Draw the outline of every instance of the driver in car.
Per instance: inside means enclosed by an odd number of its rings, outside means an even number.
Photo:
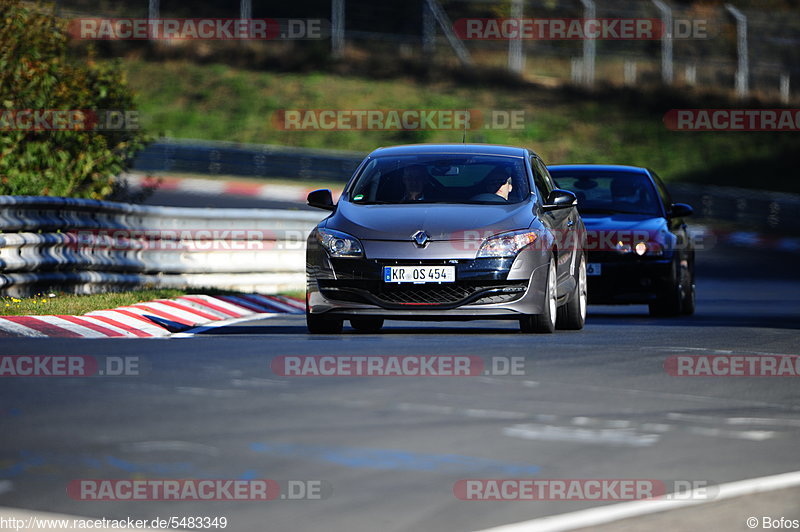
[[[485,189],[487,191],[472,198],[473,201],[507,202],[511,191],[513,187],[513,179],[510,168],[506,167],[497,167],[491,171],[484,181]]]
[[[408,202],[421,201],[425,200],[425,190],[430,180],[427,170],[422,165],[412,165],[404,168],[402,180],[405,187],[405,192],[400,202]]]

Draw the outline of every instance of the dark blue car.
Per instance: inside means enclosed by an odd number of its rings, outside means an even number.
[[[629,166],[580,164],[582,165],[554,165],[548,167],[557,187],[574,192],[578,199],[578,209],[587,230],[587,267],[589,302],[603,304],[649,304],[650,315],[659,316],[691,315],[695,309],[694,247],[683,218],[693,213],[689,205],[673,202],[667,189],[655,172],[649,169]]]

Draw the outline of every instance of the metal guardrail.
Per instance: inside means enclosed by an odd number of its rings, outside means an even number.
[[[800,218],[796,215],[800,210],[800,195],[794,194],[726,187],[677,183],[668,185],[674,201],[689,203],[696,210],[692,219],[724,222],[741,229],[788,235],[800,235]]]
[[[366,155],[358,152],[313,149],[213,141],[171,139],[165,138],[150,144],[134,159],[133,170],[140,172],[168,172],[296,178],[346,182]]]
[[[237,175],[315,179],[323,181],[346,182],[365,155],[355,152],[222,142],[179,139],[163,139],[148,146],[134,161],[133,170],[143,172],[176,172],[202,174]],[[792,214],[800,211],[800,195],[685,183],[668,184],[675,200],[692,204],[695,209],[697,219],[720,220],[751,230],[800,235],[800,218]]]
[[[313,227],[323,217],[323,213],[300,211],[245,209],[220,209],[153,207],[102,201],[49,197],[0,196],[0,293],[8,295],[24,295],[51,288],[82,293],[101,291],[113,286],[211,287],[264,292],[303,288],[305,284],[305,240]]]

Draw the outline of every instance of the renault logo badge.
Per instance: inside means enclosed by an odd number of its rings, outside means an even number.
[[[414,241],[418,247],[425,247],[429,240],[429,235],[425,231],[419,230],[421,231],[416,232],[412,237]]]

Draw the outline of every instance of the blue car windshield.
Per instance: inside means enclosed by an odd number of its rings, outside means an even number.
[[[345,193],[348,199],[355,204],[403,204],[410,203],[485,204],[513,204],[526,200],[530,195],[529,183],[523,159],[514,157],[483,155],[454,155],[433,154],[429,155],[417,155],[376,157],[367,164]]]
[[[661,215],[657,192],[648,176],[641,173],[585,170],[550,169],[551,175],[559,188],[571,191],[577,195],[579,212],[585,214],[599,213],[604,214],[634,214]]]

